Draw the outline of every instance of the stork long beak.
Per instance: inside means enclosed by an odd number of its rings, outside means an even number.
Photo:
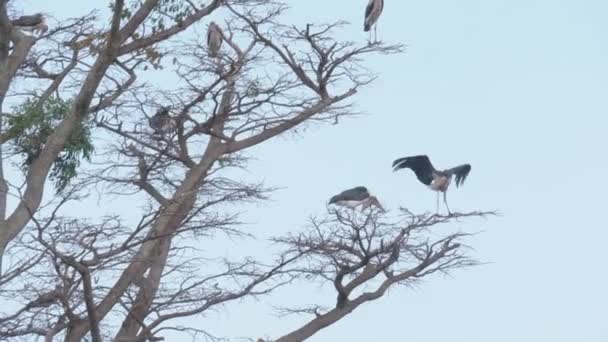
[[[44,24],[40,25],[39,25],[38,29],[40,33],[41,34],[45,34],[48,30],[48,25]]]
[[[380,209],[381,212],[385,213],[386,211],[384,207],[381,204],[378,199],[374,196],[370,196],[370,204],[375,206]]]

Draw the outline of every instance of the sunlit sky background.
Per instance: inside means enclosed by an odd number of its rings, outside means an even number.
[[[474,167],[464,187],[450,192],[452,210],[500,210],[503,216],[479,221],[463,221],[456,227],[465,231],[485,231],[469,241],[475,248],[474,255],[489,264],[443,276],[432,277],[415,288],[394,288],[382,299],[359,308],[354,313],[310,339],[314,341],[496,341],[608,342],[606,318],[608,280],[606,211],[608,126],[608,2],[599,0],[387,1],[377,32],[383,41],[407,44],[406,54],[370,58],[366,64],[381,77],[357,96],[357,108],[368,115],[342,121],[340,125],[316,127],[293,139],[282,138],[256,148],[250,171],[253,179],[264,179],[267,185],[283,187],[266,203],[249,208],[247,231],[266,237],[300,229],[310,215],[323,214],[328,197],[351,186],[366,185],[392,210],[402,205],[416,211],[435,210],[435,197],[408,172],[392,173],[390,165],[394,158],[412,154],[428,154],[437,167],[445,168],[468,162]],[[188,323],[216,334],[234,337],[279,337],[304,323],[307,317],[272,317],[269,305],[287,304],[293,299],[332,305],[334,293],[313,294],[311,287],[293,287],[275,296],[229,305],[202,318],[189,319]],[[366,1],[291,0],[285,22],[300,23],[345,20],[353,23],[339,33],[339,38],[364,42],[367,38],[361,28]],[[59,18],[85,14],[94,6],[107,10],[107,1],[24,1],[15,4],[20,11],[44,10]],[[219,246],[227,254],[248,244]],[[263,256],[265,251],[253,248],[246,253]]]

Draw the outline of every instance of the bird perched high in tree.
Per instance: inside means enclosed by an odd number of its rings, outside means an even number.
[[[29,31],[35,33],[39,33],[43,34],[48,31],[48,26],[46,23],[46,19],[42,13],[38,13],[33,15],[25,15],[11,21],[12,25],[20,29],[25,31]]]
[[[444,202],[449,214],[451,214],[447,201],[447,197],[446,193],[454,175],[457,187],[463,184],[471,169],[471,164],[466,164],[460,165],[453,168],[441,171],[435,169],[429,159],[427,155],[416,155],[418,156],[413,156],[396,159],[393,163],[393,171],[405,168],[411,169],[415,174],[419,181],[426,185],[432,190],[437,191],[437,211],[439,211],[439,193],[443,192]]]
[[[214,21],[209,24],[207,35],[207,43],[209,51],[211,57],[217,58],[222,44],[223,38],[223,33],[221,29]]]
[[[177,124],[175,118],[171,117],[169,113],[169,107],[163,106],[158,110],[156,114],[152,116],[149,120],[149,125],[154,131],[153,135],[159,136],[163,136],[172,132],[176,128]]]
[[[359,186],[354,188],[346,190],[337,195],[334,196],[330,199],[329,204],[334,204],[350,208],[354,210],[357,206],[361,206],[361,210],[364,210],[369,207],[374,206],[378,207],[383,213],[385,210],[376,197],[370,194],[366,187],[362,186]]]
[[[367,39],[371,42],[371,33],[370,31],[373,25],[374,28],[374,42],[377,41],[377,23],[380,16],[383,10],[384,4],[384,0],[370,0],[367,6],[365,11],[364,24],[364,32],[370,32],[370,37]]]

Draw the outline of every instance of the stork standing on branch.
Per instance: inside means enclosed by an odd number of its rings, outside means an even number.
[[[11,21],[12,25],[20,29],[25,31],[29,31],[35,33],[39,33],[43,34],[48,31],[48,25],[46,24],[46,20],[43,14],[38,13],[33,15],[25,15]]]
[[[218,57],[220,48],[222,44],[223,38],[223,33],[221,29],[214,21],[209,24],[207,35],[207,43],[209,51],[211,57],[216,58]]]
[[[455,176],[456,186],[458,187],[463,184],[471,169],[471,164],[466,164],[460,165],[453,168],[441,171],[435,169],[427,155],[416,155],[418,156],[413,156],[396,159],[393,163],[393,171],[405,168],[411,169],[415,174],[419,181],[426,185],[432,190],[437,191],[437,212],[439,212],[439,193],[442,191],[445,205],[449,214],[451,214],[447,201],[447,197],[446,193],[451,182],[453,176]]]
[[[150,127],[154,130],[154,135],[162,137],[164,135],[172,132],[176,128],[177,124],[176,119],[169,115],[169,107],[163,106],[158,110],[156,114],[149,119],[149,123]]]
[[[341,206],[347,207],[353,210],[358,206],[361,206],[362,211],[369,207],[374,206],[378,207],[383,213],[385,210],[376,197],[370,194],[366,187],[362,186],[359,186],[354,188],[346,190],[337,195],[334,196],[330,199],[329,204],[335,204]]]
[[[384,0],[370,0],[367,6],[365,11],[364,24],[364,32],[370,32],[368,40],[371,44],[371,33],[370,31],[373,25],[374,28],[374,42],[378,41],[377,40],[377,23],[380,16],[383,10],[384,4]]]

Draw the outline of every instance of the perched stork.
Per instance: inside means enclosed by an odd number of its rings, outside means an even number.
[[[435,169],[429,159],[427,155],[416,155],[418,156],[413,156],[396,159],[393,163],[393,171],[405,168],[411,169],[415,174],[419,181],[428,186],[432,190],[437,191],[437,211],[439,211],[439,192],[443,193],[444,202],[449,214],[451,214],[447,201],[447,197],[446,193],[451,182],[453,176],[455,176],[456,186],[458,187],[463,184],[471,169],[471,164],[465,164],[441,171]]]
[[[377,22],[383,10],[384,4],[384,0],[370,0],[367,6],[365,11],[364,24],[364,31],[369,32],[373,25],[374,29],[374,41],[378,40],[377,39]],[[369,41],[371,42],[371,31],[370,33]]]
[[[378,207],[383,213],[385,210],[380,203],[376,197],[371,195],[365,186],[359,186],[354,188],[346,190],[337,195],[334,196],[330,199],[329,204],[334,204],[350,208],[354,210],[357,206],[361,206],[361,210],[364,210],[369,207],[374,206]]]
[[[43,33],[47,32],[48,28],[45,17],[40,13],[33,15],[25,15],[11,21],[12,25],[25,31],[29,31],[35,33]]]
[[[171,117],[169,113],[169,107],[163,107],[158,110],[156,114],[152,116],[149,120],[149,125],[154,131],[153,135],[159,135],[161,136],[168,133],[172,132],[176,127],[177,123],[175,118]]]
[[[207,43],[209,51],[211,56],[215,58],[217,57],[222,44],[223,38],[223,34],[221,29],[215,22],[211,22],[208,28],[207,39]]]

